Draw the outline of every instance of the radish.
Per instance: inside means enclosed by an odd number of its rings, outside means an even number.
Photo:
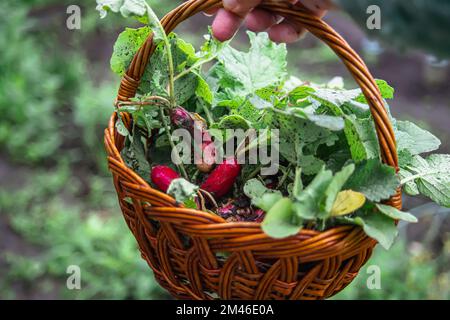
[[[259,222],[261,223],[264,219],[266,213],[264,213],[266,212],[260,209],[257,209],[255,212],[256,217],[255,222]]]
[[[169,167],[165,166],[156,166],[152,169],[151,174],[151,179],[153,183],[160,191],[167,192],[168,189],[172,181],[180,177],[178,173]]]
[[[181,107],[177,107],[177,108],[172,109],[170,113],[170,117],[172,124],[180,128],[183,128],[187,130],[192,133],[193,131],[194,124],[195,120],[191,114],[188,111]]]
[[[217,214],[222,217],[222,218],[227,219],[235,215],[237,210],[237,208],[233,202],[235,202],[231,200],[217,209]]]
[[[194,139],[198,135],[201,139],[201,144],[197,145],[198,141],[194,141],[194,157],[195,163],[199,171],[203,173],[209,173],[213,169],[215,162],[216,150],[212,138],[207,129],[207,126],[205,122],[199,115],[190,113],[182,107],[177,107],[172,110],[170,116],[172,124],[180,128],[187,129]]]
[[[230,200],[217,209],[217,214],[229,222],[247,221],[250,222],[262,222],[266,213],[263,210],[259,209],[254,210],[253,208],[249,207],[240,207],[238,201],[234,200]]]
[[[205,190],[213,194],[216,198],[220,198],[227,194],[232,188],[236,180],[239,175],[241,170],[241,166],[237,162],[237,158],[228,158],[225,162],[217,166],[208,177],[205,182],[201,185],[201,189]]]

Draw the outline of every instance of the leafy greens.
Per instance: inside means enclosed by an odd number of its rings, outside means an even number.
[[[304,227],[320,230],[343,224],[355,224],[386,248],[391,246],[398,232],[394,220],[413,222],[417,220],[409,214],[383,204],[402,187],[410,195],[422,194],[443,206],[450,207],[450,156],[437,154],[424,157],[420,154],[436,151],[440,144],[439,138],[410,122],[396,120],[390,114],[387,100],[385,105],[393,124],[397,140],[401,168],[399,174],[392,168],[381,163],[380,151],[373,120],[366,100],[360,89],[346,90],[341,79],[337,78],[323,85],[306,82],[288,75],[286,45],[271,42],[266,33],[255,34],[249,31],[250,47],[247,51],[236,50],[228,42],[220,43],[210,35],[205,36],[205,42],[199,51],[173,33],[166,36],[156,15],[144,0],[97,0],[97,8],[103,18],[109,11],[136,18],[146,25],[135,29],[128,28],[118,36],[111,62],[112,71],[123,76],[137,51],[152,34],[156,43],[156,49],[146,68],[135,99],[127,105],[119,107],[120,112],[128,112],[134,121],[132,127],[126,127],[120,116],[116,124],[117,131],[126,138],[122,155],[127,165],[149,182],[149,173],[153,164],[170,162],[167,156],[175,147],[170,134],[173,128],[166,109],[181,105],[190,112],[205,120],[213,136],[228,129],[279,129],[280,173],[270,178],[278,183],[275,187],[268,187],[268,178],[257,174],[261,164],[245,163],[233,192],[235,198],[243,193],[251,202],[252,208],[259,208],[266,213],[261,228],[270,236],[276,238],[294,236]],[[192,166],[178,167],[185,178],[173,181],[168,192],[187,207],[195,208],[200,192],[197,186],[205,177]],[[394,90],[386,81],[376,80],[382,96],[386,100],[394,98]],[[251,142],[244,150],[259,147],[258,143]]]

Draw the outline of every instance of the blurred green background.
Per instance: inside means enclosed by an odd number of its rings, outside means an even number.
[[[38,0],[5,0],[0,2],[0,114],[0,299],[7,299],[160,299],[169,297],[156,284],[149,268],[139,255],[135,241],[122,219],[106,164],[102,133],[113,110],[113,101],[120,81],[108,69],[113,42],[124,26],[133,23],[112,15],[101,21],[95,9],[95,1],[81,0],[75,2],[82,10],[81,30],[68,30],[66,26],[66,8],[75,1]],[[366,283],[371,273],[363,268],[357,280],[335,298],[348,299],[450,299],[450,222],[448,210],[427,204],[425,200],[405,198],[405,206],[420,218],[420,223],[413,226],[401,226],[401,237],[389,253],[378,247],[369,265],[378,265],[381,269],[381,290],[368,290]],[[450,67],[445,63],[439,63],[421,52],[399,52],[387,45],[367,40],[363,32],[344,14],[336,12],[328,15],[327,19],[363,56],[377,78],[387,79],[398,91],[392,106],[393,113],[399,118],[412,119],[433,132],[443,140],[442,152],[449,152]],[[348,86],[355,86],[331,51],[308,35],[303,41],[289,47],[290,62],[296,75],[307,80],[326,81],[336,76],[343,76]],[[186,39],[198,44],[212,19],[199,15],[177,30]],[[67,290],[67,268],[70,264],[81,267],[81,290]],[[161,16],[182,1],[178,0],[150,1]],[[235,43],[242,46],[246,38],[239,34]]]

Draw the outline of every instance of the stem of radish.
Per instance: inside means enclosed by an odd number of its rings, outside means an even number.
[[[164,112],[162,108],[160,108],[160,113],[161,119],[165,129],[166,134],[168,138],[172,150],[176,150],[176,147],[172,139],[171,134],[170,127],[165,117]],[[175,152],[176,160],[178,164],[177,165],[183,177],[187,180],[189,180],[189,178],[186,170],[177,152]]]
[[[153,21],[154,25],[158,28],[162,35],[165,48],[168,60],[169,78],[169,83],[168,87],[170,104],[171,108],[177,107],[176,106],[175,92],[174,85],[174,81],[175,83],[174,76],[175,70],[174,68],[173,59],[170,42],[164,28],[161,23],[159,19],[150,6],[146,3],[147,10],[149,21]]]

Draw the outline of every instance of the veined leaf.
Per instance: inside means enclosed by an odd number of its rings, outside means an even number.
[[[430,198],[441,206],[450,207],[450,155],[434,154],[425,159],[420,156],[415,156],[409,164],[401,170],[402,184],[408,187],[405,191],[412,191],[414,194],[418,192]]]
[[[386,99],[393,99],[395,91],[393,87],[388,84],[387,81],[379,79],[375,79],[376,83],[380,91],[383,98]]]
[[[266,194],[277,194],[281,196],[281,192],[277,190],[274,190],[270,189],[263,185],[263,183],[257,179],[252,179],[247,181],[243,188],[244,194],[252,200],[258,201],[259,200]],[[267,210],[267,206],[265,206],[266,208]]]
[[[285,78],[287,74],[287,65],[286,58],[287,52],[285,44],[277,45],[269,40],[267,33],[261,33],[257,34],[248,31],[251,45],[249,52],[241,52],[228,46],[219,53],[218,59],[225,69],[226,78],[222,77],[220,81],[224,88],[228,88],[230,98],[234,95],[243,96],[254,93],[255,91],[277,83],[281,83]],[[234,83],[233,87],[221,82],[225,80],[229,84]]]
[[[119,36],[115,44],[114,43],[114,48],[110,63],[113,72],[119,75],[123,75],[128,67],[132,59],[135,54],[145,41],[151,33],[151,29],[148,27],[144,27],[136,29],[130,28],[126,28]]]
[[[282,193],[277,193],[273,192],[275,193],[266,193],[261,197],[252,199],[252,203],[259,208],[267,212],[272,209],[272,208],[279,200],[283,198],[284,197],[280,194]]]
[[[323,167],[310,184],[302,191],[297,190],[293,195],[295,198],[293,205],[293,209],[297,217],[300,219],[312,220],[317,219],[325,219],[331,216],[332,209],[338,195],[343,186],[352,174],[355,168],[353,164],[348,166],[334,176],[331,170],[327,170]]]
[[[145,0],[124,0],[122,5],[120,9],[121,14],[125,17],[134,16],[140,17],[144,17],[146,15],[147,11],[147,4]]]
[[[411,153],[411,152],[406,149],[402,149],[404,150],[398,151],[399,165],[399,167],[402,168],[410,164],[414,157]]]
[[[393,99],[395,91],[393,87],[392,87],[384,80],[376,79],[376,83],[381,93],[381,96],[385,99]],[[356,100],[356,101],[360,102],[368,104],[367,103],[367,101],[363,94],[361,92],[361,94]]]
[[[115,13],[121,13],[124,17],[128,17],[133,16],[139,21],[143,23],[148,23],[147,10],[147,4],[145,0],[97,0],[97,5],[96,10],[100,12],[100,17],[102,18],[106,17],[108,11],[111,11]]]
[[[219,122],[218,127],[222,129],[243,129],[245,130],[250,129],[250,125],[248,121],[241,116],[237,115],[230,115],[223,117]]]
[[[333,89],[317,88],[312,94],[311,92],[311,96],[318,101],[323,105],[331,110],[334,115],[341,116],[344,114],[341,108],[344,104],[349,102],[353,100],[358,97],[360,93],[360,89],[350,90],[337,90]]]
[[[395,194],[400,184],[400,182],[396,174],[395,169],[387,165],[383,164],[377,159],[371,159],[358,164],[354,173],[343,188],[348,189],[363,193],[370,201],[379,202],[382,200],[388,199]]]
[[[352,156],[352,159],[357,162],[362,161],[366,159],[379,158],[380,153],[378,141],[376,134],[375,128],[371,117],[366,119],[358,119],[355,115],[351,115],[345,117],[345,132]]]
[[[369,211],[364,214],[353,219],[348,219],[347,222],[352,222],[362,227],[366,234],[370,237],[376,240],[387,250],[389,250],[398,235],[398,230],[393,220],[389,217],[385,215],[378,212],[373,212]]]
[[[125,137],[130,136],[130,132],[129,131],[126,127],[121,118],[120,117],[117,121],[115,126],[119,134]]]
[[[376,206],[382,214],[383,214],[395,220],[402,220],[407,222],[416,223],[418,222],[417,218],[409,213],[401,211],[391,206],[379,204],[376,204]]]
[[[303,182],[301,176],[302,172],[301,168],[297,167],[295,172],[295,176],[293,185],[292,194],[293,197],[296,198],[300,195],[304,188]]]
[[[319,126],[333,131],[340,131],[344,129],[345,125],[344,119],[340,117],[326,115],[322,115],[306,114],[306,118],[314,123]]]
[[[166,193],[170,195],[179,203],[186,203],[191,206],[193,200],[197,195],[199,187],[182,178],[174,179],[171,183]]]
[[[274,204],[272,208],[268,211],[262,224],[262,228],[264,232],[268,235],[273,238],[283,238],[295,235],[302,229],[301,224],[293,224],[293,213],[292,209],[293,203],[291,199],[287,198],[281,198]]]
[[[416,155],[433,151],[438,149],[441,143],[439,139],[429,132],[422,129],[413,123],[408,121],[396,121],[397,132],[396,136],[398,145],[399,152],[406,150],[412,155]]]
[[[121,153],[122,157],[127,165],[127,166],[131,168],[143,178],[144,180],[149,181],[150,165],[146,157],[146,148],[144,144],[142,135],[136,128],[133,132],[133,136],[129,135],[126,141],[126,145],[123,149]]]
[[[248,180],[244,186],[243,190],[246,196],[247,196],[251,199],[258,198],[262,197],[265,193],[267,193],[269,189],[265,186],[264,186],[262,182],[257,179],[250,179],[252,180]]]
[[[354,218],[342,217],[337,217],[336,219],[346,224],[354,224],[359,226],[363,228],[364,232],[370,237],[378,241],[381,246],[387,250],[389,250],[399,233],[397,228],[393,219],[377,211],[371,210],[365,210],[362,212],[358,212],[358,216]]]
[[[168,61],[167,54],[164,43],[160,43],[156,48],[143,75],[138,91],[139,93],[157,95],[167,97],[168,93],[166,91],[169,81]],[[175,33],[171,33],[168,37],[171,48],[172,56],[175,70],[179,73],[190,67],[198,59],[195,53],[194,47],[178,37]],[[177,103],[181,105],[195,95],[198,89],[200,80],[197,74],[191,72],[175,81],[175,94]]]
[[[313,155],[298,155],[297,158],[297,165],[302,168],[302,172],[307,175],[314,175],[320,172],[321,168],[324,167],[325,163],[323,160]]]
[[[299,100],[303,100],[307,98],[312,95],[315,91],[315,89],[309,86],[303,85],[300,86],[290,91],[288,95],[291,102],[295,103],[299,101]]]
[[[296,197],[294,205],[294,209],[298,217],[302,219],[313,219],[328,215],[327,214],[325,204],[326,195],[326,191],[331,182],[333,178],[333,173],[329,170],[325,170],[323,167],[322,169],[308,186]]]
[[[198,85],[195,92],[196,95],[210,105],[213,103],[214,96],[208,84],[200,74],[195,73],[197,76]]]

